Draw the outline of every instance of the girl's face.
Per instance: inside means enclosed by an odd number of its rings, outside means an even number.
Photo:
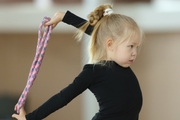
[[[135,61],[137,54],[138,48],[140,44],[141,41],[140,41],[139,37],[135,36],[137,37],[131,37],[131,39],[123,41],[123,42],[115,46],[114,47],[114,48],[112,52],[111,59],[121,66],[124,67],[128,67]]]

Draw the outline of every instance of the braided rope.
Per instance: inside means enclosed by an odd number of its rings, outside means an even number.
[[[38,40],[37,44],[36,53],[32,64],[31,67],[28,78],[28,80],[24,89],[18,101],[18,102],[15,107],[16,112],[19,113],[20,109],[24,106],[27,96],[28,93],[36,78],[40,68],[45,52],[48,42],[49,41],[52,30],[52,26],[47,26],[44,31],[44,34],[42,34],[42,30],[43,26],[46,22],[50,21],[50,18],[48,17],[44,17],[43,21],[42,22],[39,26],[38,35]]]

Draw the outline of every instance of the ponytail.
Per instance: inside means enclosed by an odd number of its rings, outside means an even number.
[[[103,16],[105,9],[109,8],[112,9],[112,6],[109,4],[105,4],[100,6],[96,8],[95,9],[95,10],[91,12],[88,16],[88,21],[81,26],[77,32],[76,37],[77,40],[80,41],[82,39],[83,35],[87,29],[89,25],[90,26],[91,26],[95,27],[97,23],[101,20],[102,17],[103,19],[104,14]]]
[[[76,38],[79,42],[82,39],[83,35],[88,27],[89,26],[93,26],[94,28],[92,32],[91,38],[91,42],[89,47],[90,51],[89,50],[90,54],[90,60],[91,62],[95,62],[94,60],[96,59],[98,54],[95,54],[99,51],[100,52],[98,48],[98,42],[97,38],[98,40],[97,36],[99,27],[100,26],[102,21],[105,21],[102,19],[106,16],[104,16],[105,10],[109,8],[110,9],[112,9],[112,6],[109,4],[105,4],[100,6],[96,8],[95,9],[95,10],[91,12],[88,16],[88,20],[85,24],[81,26],[77,32]]]

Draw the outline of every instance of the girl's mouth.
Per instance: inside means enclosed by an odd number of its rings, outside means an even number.
[[[129,60],[130,63],[133,63],[135,61],[133,60]]]

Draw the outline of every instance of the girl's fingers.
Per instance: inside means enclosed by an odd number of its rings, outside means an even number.
[[[26,120],[25,116],[22,116],[17,114],[13,114],[12,117],[13,118],[17,119],[18,120]]]
[[[55,28],[57,24],[53,24],[53,26],[51,27]]]
[[[49,22],[45,24],[44,27],[51,25],[52,25],[52,28],[55,28],[57,24],[58,23],[53,23]]]
[[[62,21],[63,18],[65,14],[64,12],[56,12],[52,19],[44,24],[44,27],[51,25],[52,25],[53,28],[56,27],[57,24]]]
[[[18,114],[13,114],[12,117],[18,120],[26,120],[25,116],[26,114],[25,109],[24,111],[24,107],[23,106],[20,110],[20,113]]]
[[[13,113],[12,117],[17,119],[18,120],[18,116],[20,115],[14,114]]]
[[[14,107],[15,112],[17,109],[17,103]]]
[[[44,24],[47,26],[53,24],[55,22],[52,20],[49,21]]]
[[[56,23],[52,20],[44,24],[44,27],[51,25],[52,25],[53,28],[56,27],[57,23]]]

